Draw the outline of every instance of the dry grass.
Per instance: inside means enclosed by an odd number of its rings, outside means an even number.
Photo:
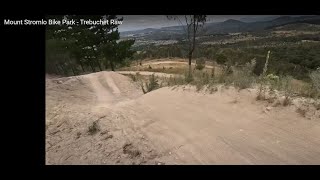
[[[320,110],[320,102],[315,102],[314,105],[316,109],[316,110]]]
[[[187,64],[172,63],[156,64],[137,66],[122,69],[122,70],[145,71],[166,73],[184,75],[181,77],[157,78],[161,84],[161,86],[170,86],[190,84],[195,86],[198,91],[202,90],[206,86],[208,86],[207,90],[212,93],[215,91],[215,88],[208,88],[215,84],[223,84],[226,86],[232,85],[240,90],[252,87],[258,84],[258,93],[256,99],[259,100],[266,100],[270,103],[273,103],[276,99],[275,95],[272,95],[273,91],[276,90],[280,91],[286,96],[283,105],[289,105],[291,97],[296,96],[300,96],[316,98],[320,98],[320,92],[318,91],[319,71],[314,72],[310,75],[312,80],[312,84],[302,81],[296,80],[291,77],[281,77],[271,74],[267,74],[270,51],[268,52],[265,65],[263,70],[263,74],[258,78],[252,72],[255,65],[255,59],[243,66],[233,67],[235,66],[217,66],[213,68],[204,68],[201,70],[196,69],[196,66],[192,65],[192,72],[189,76],[189,69]],[[148,81],[148,79],[137,74],[135,75],[129,75],[133,81]],[[195,64],[203,64],[198,59]],[[146,88],[143,92],[149,92]]]
[[[139,66],[125,67],[119,69],[119,70],[124,71],[140,71],[159,72],[173,74],[179,74],[183,75],[184,74],[187,69],[188,71],[189,65],[187,64],[182,64],[177,61],[177,63],[173,62],[172,63],[156,64],[148,64]],[[201,70],[210,73],[212,72],[212,68],[206,67],[205,68],[205,63],[207,63],[203,60],[199,60],[202,61],[195,64],[197,65],[192,64],[191,67],[192,71],[197,70],[197,66],[199,63],[204,66],[200,68]],[[216,67],[217,72],[215,73],[219,73],[219,67]],[[186,62],[186,60],[185,60],[182,62]],[[166,60],[170,60],[168,59],[163,59]],[[150,61],[148,62],[153,62],[151,61]]]
[[[320,91],[320,67],[318,68],[316,69],[318,70],[313,71],[310,75],[310,77],[312,81],[314,87],[319,91]]]
[[[123,153],[125,154],[127,154],[131,157],[129,158],[134,158],[141,155],[141,152],[135,147],[130,143],[125,143],[127,144],[124,144],[122,148],[123,148]]]
[[[230,102],[230,103],[235,104],[239,103],[239,98],[237,96],[235,99]]]
[[[209,90],[210,94],[214,94],[213,93],[218,91],[218,88],[216,87],[210,87]]]
[[[204,69],[205,67],[205,59],[201,58],[196,60],[196,64],[195,69],[200,70]]]
[[[291,104],[292,101],[291,100],[289,96],[286,96],[283,102],[283,106],[287,106]]]
[[[77,132],[76,135],[76,137],[74,138],[79,139],[81,135],[81,132]]]
[[[131,78],[134,82],[141,81],[144,77],[138,72],[134,73],[136,74],[131,74],[125,75]]]
[[[97,133],[99,130],[100,132],[99,124],[98,126],[98,121],[95,121],[89,126],[88,131],[89,135],[93,135]]]
[[[266,97],[262,87],[261,86],[258,92],[258,96],[257,94],[256,100],[266,100]]]
[[[307,110],[301,107],[298,107],[296,110],[296,112],[302,116],[302,117],[306,117]]]
[[[158,82],[158,79],[157,78],[153,73],[149,78],[148,82],[144,83],[141,83],[141,87],[144,94],[145,94],[159,88],[160,86]],[[143,88],[146,87],[146,89]]]
[[[316,97],[314,98],[320,98],[320,67],[318,68],[317,69],[317,70],[312,72],[310,75],[310,79],[312,80],[312,89],[311,87],[314,96]]]

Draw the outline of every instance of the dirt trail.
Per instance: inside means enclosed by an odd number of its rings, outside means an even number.
[[[183,65],[187,66],[188,65],[188,61],[186,59],[174,58],[173,60],[169,59],[163,59],[151,60],[147,60],[142,63],[142,66],[146,66],[153,65],[164,67],[169,66],[179,66]],[[208,61],[206,61],[206,63],[205,67],[209,69],[216,67],[212,65],[212,62]],[[140,67],[140,65],[138,65],[132,64],[132,67]],[[194,66],[197,64],[194,62],[190,63]]]
[[[105,72],[101,73],[95,73],[88,76],[88,80],[89,80],[94,91],[97,97],[97,102],[100,104],[109,104],[114,103],[116,99],[120,97],[120,93],[121,93],[119,89],[115,84],[111,76]]]
[[[271,107],[268,103],[255,100],[255,90],[243,90],[238,92],[233,89],[220,89],[212,94],[197,93],[193,87],[182,87],[175,89],[167,87],[156,90],[144,95],[139,87],[127,77],[114,72],[100,72],[69,78],[47,79],[46,92],[46,164],[204,164],[320,164],[320,110],[314,110],[311,114],[317,118],[308,119],[297,113],[294,106],[284,107]],[[100,130],[94,134],[88,133],[88,128],[94,122],[98,122]]]
[[[233,90],[226,90],[210,95],[205,95],[190,91],[179,89],[173,91],[169,88],[163,88],[144,96],[138,100],[142,104],[147,104],[151,109],[150,113],[159,115],[149,123],[141,130],[154,142],[157,142],[157,149],[161,151],[164,155],[159,160],[167,163],[190,164],[320,164],[320,128],[319,119],[312,121],[302,118],[292,109],[288,108],[276,108],[266,111],[266,106],[256,102],[251,92],[242,91],[240,94]]]
[[[103,87],[103,86],[100,81],[99,81],[97,77],[93,76],[92,76],[89,78],[93,88],[97,96],[97,99],[99,103],[111,103],[114,98],[113,94],[108,89],[107,87]]]
[[[188,65],[188,62],[184,61],[186,62],[176,61],[172,61],[168,60],[168,61],[152,62],[146,62],[142,65],[155,65],[170,64],[181,64]],[[212,68],[215,66],[209,65],[205,65],[206,68]],[[197,64],[195,63],[190,63],[195,66]]]
[[[157,72],[141,71],[117,71],[117,73],[126,75],[131,74],[135,75],[136,73],[140,73],[138,74],[148,76],[154,74],[156,75],[154,76],[161,77],[171,77],[176,76],[180,76],[182,75],[175,74],[161,73]]]

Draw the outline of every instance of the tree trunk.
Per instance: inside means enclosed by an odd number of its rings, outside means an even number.
[[[100,63],[98,59],[97,58],[96,62],[98,65],[100,71],[102,71],[102,68]]]
[[[74,68],[74,66],[72,64],[71,67],[74,77],[76,74]]]
[[[192,56],[192,52],[190,51],[188,56],[189,62],[188,60],[189,70],[189,75],[191,75],[191,66]]]
[[[193,17],[193,37],[192,44],[190,41],[189,52],[189,75],[191,75],[191,64],[193,53],[195,49],[195,45],[196,29],[196,23],[195,14]]]
[[[85,72],[83,65],[84,64],[80,61],[82,60],[79,61],[82,71]]]
[[[64,75],[68,75],[68,71],[66,69],[64,65],[60,64],[60,66],[62,70]]]
[[[59,66],[56,64],[55,63],[56,69],[55,67],[57,74],[62,74],[60,68],[59,70]]]
[[[188,59],[189,71],[189,75],[191,75],[191,68],[192,54],[192,43],[190,39],[189,40],[189,46]]]
[[[114,71],[115,71],[114,66],[112,61],[110,61],[111,70]]]
[[[92,70],[92,72],[95,72],[95,70],[91,62],[89,62],[89,64]]]
[[[102,71],[101,64],[99,63],[97,54],[95,50],[94,51],[94,46],[90,46],[92,47],[93,54],[95,55],[95,62],[98,66],[100,71]]]
[[[193,40],[192,45],[191,56],[192,56],[195,49],[195,44],[196,40],[195,42],[196,32],[196,21],[195,23],[196,19],[195,21],[195,15],[194,15],[193,30]]]
[[[105,69],[108,69],[108,64],[109,63],[105,62]]]

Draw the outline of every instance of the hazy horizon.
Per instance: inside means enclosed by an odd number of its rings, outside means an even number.
[[[119,26],[119,32],[131,31],[140,30],[148,28],[160,28],[164,27],[181,25],[181,23],[177,20],[168,20],[166,16],[164,15],[118,15],[118,17],[123,17],[123,24]],[[208,15],[207,18],[207,22],[222,22],[228,20],[228,19],[241,20],[244,22],[250,22],[248,21],[254,22],[255,20],[253,19],[270,18],[276,18],[280,16],[281,15]],[[183,21],[184,20],[181,14],[181,21]],[[251,19],[247,21],[243,20],[246,18],[246,19]],[[291,16],[296,16],[294,15],[288,15]]]

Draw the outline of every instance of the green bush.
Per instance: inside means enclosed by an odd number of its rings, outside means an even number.
[[[216,62],[219,64],[225,64],[227,61],[227,57],[223,54],[218,54],[216,58]]]

